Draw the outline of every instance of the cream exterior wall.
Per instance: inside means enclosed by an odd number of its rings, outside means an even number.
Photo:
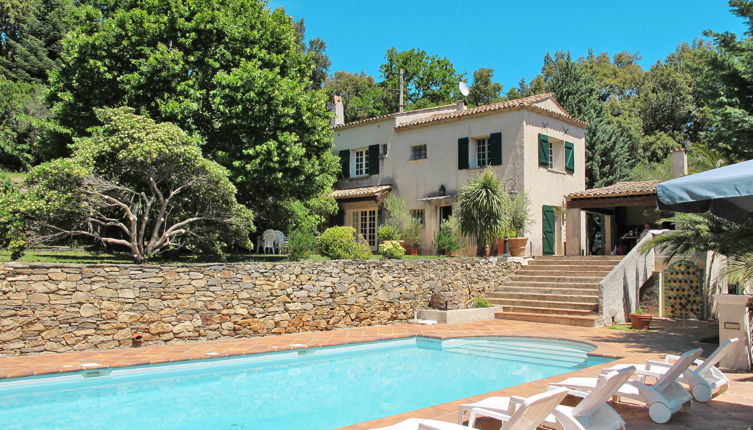
[[[586,159],[585,142],[585,130],[581,128],[539,113],[528,111],[520,111],[525,112],[524,161],[523,185],[521,189],[525,190],[531,201],[531,227],[528,232],[529,246],[533,255],[542,255],[543,249],[543,206],[548,205],[564,208],[564,195],[585,189],[585,163]],[[575,165],[574,173],[566,173],[563,164],[561,169],[551,169],[539,165],[538,152],[538,137],[540,133],[554,138],[574,143]],[[556,217],[556,222],[561,233],[557,235],[555,251],[559,255],[564,255],[562,243],[566,235],[562,230],[562,218]],[[581,231],[581,248],[586,242],[585,231]],[[585,214],[581,213],[581,226],[585,225]]]
[[[531,226],[526,235],[529,239],[529,249],[536,255],[542,255],[542,205],[563,206],[564,195],[585,189],[585,163],[584,130],[551,117],[525,110],[514,110],[402,130],[394,130],[395,118],[335,131],[335,151],[360,148],[375,144],[389,144],[389,154],[380,160],[380,172],[376,175],[342,180],[337,184],[337,188],[349,188],[392,183],[394,192],[404,197],[410,209],[425,209],[425,221],[421,246],[426,251],[433,252],[431,245],[434,233],[439,229],[439,206],[453,205],[453,213],[457,213],[457,201],[454,196],[440,201],[419,201],[419,199],[438,194],[439,185],[444,185],[448,195],[455,195],[465,183],[479,175],[484,169],[458,169],[458,138],[488,137],[490,133],[502,132],[502,165],[491,167],[509,190],[513,184],[518,191],[525,190],[531,200]],[[538,132],[575,143],[576,169],[574,174],[554,172],[538,167]],[[410,160],[410,146],[427,144],[427,160]],[[375,203],[345,203],[346,217],[345,224],[349,225],[349,212],[357,207],[369,207]],[[563,254],[562,242],[565,235],[560,223],[557,253]],[[553,102],[552,110],[562,112]]]

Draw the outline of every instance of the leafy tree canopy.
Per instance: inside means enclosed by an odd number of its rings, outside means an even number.
[[[61,39],[81,18],[79,10],[73,0],[4,0],[0,5],[0,75],[11,80],[29,83],[43,83],[47,81],[48,72],[58,67],[60,63]]]
[[[470,88],[469,96],[467,98],[468,103],[473,106],[479,106],[493,103],[501,100],[502,98],[500,94],[504,86],[496,82],[493,82],[493,76],[494,70],[489,68],[481,68],[473,73],[473,84]]]
[[[702,62],[696,64],[700,75],[698,82],[697,95],[703,107],[702,115],[706,123],[701,133],[702,141],[720,151],[726,156],[736,161],[753,159],[753,0],[730,0],[729,4],[733,13],[745,20],[747,26],[746,37],[740,38],[732,32],[717,33],[709,30],[704,35],[711,37],[716,49],[698,51]]]
[[[344,118],[346,122],[350,122],[377,116],[388,113],[387,106],[388,93],[384,89],[384,87],[375,82],[373,77],[362,72],[358,74],[349,73],[344,71],[338,71],[329,77],[325,83],[324,88],[330,101],[334,95],[338,95],[342,96],[344,108]]]
[[[407,110],[430,107],[453,102],[459,99],[458,84],[463,75],[456,73],[454,66],[449,59],[427,54],[424,50],[415,49],[400,51],[394,48],[390,48],[385,55],[386,62],[380,66],[380,72],[383,78],[382,84],[389,95],[387,106],[388,112],[396,112],[399,107],[399,70],[404,69],[405,104]]]
[[[105,2],[91,2],[94,9],[102,12],[101,17],[78,27],[66,38],[62,68],[52,76],[52,100],[57,119],[77,136],[83,136],[96,122],[95,107],[131,106],[139,113],[155,120],[174,123],[189,133],[203,137],[205,155],[229,169],[241,202],[257,209],[269,219],[279,206],[276,196],[306,199],[324,192],[334,182],[337,165],[336,157],[330,153],[332,141],[325,95],[318,91],[309,91],[312,70],[309,56],[302,51],[293,21],[280,9],[269,11],[262,0],[194,0],[172,1],[132,0],[112,8]]]

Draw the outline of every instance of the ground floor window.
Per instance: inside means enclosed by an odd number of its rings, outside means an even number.
[[[425,224],[425,220],[424,209],[411,209],[410,211],[410,215],[414,218],[418,219],[421,226]]]
[[[352,212],[352,221],[351,225],[355,228],[358,234],[361,234],[371,247],[376,247],[377,243],[377,215],[376,210],[358,210]]]

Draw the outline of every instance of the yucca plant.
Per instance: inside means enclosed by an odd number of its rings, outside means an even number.
[[[490,169],[486,169],[479,177],[467,183],[461,191],[458,198],[460,221],[460,229],[463,234],[475,238],[477,242],[477,252],[479,256],[484,256],[484,245],[493,243],[505,221],[505,201],[501,183],[497,177]]]

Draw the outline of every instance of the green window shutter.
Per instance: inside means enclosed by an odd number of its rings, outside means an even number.
[[[538,134],[538,144],[539,152],[538,150],[539,158],[539,164],[542,166],[549,166],[549,146],[548,137],[543,134]]]
[[[469,169],[469,137],[458,138],[458,170]]]
[[[502,165],[502,134],[498,132],[496,133],[491,133],[489,143],[490,141],[490,165]]]
[[[574,154],[574,144],[570,142],[565,142],[565,167],[568,172],[573,173],[575,169]]]
[[[343,179],[349,178],[350,174],[350,150],[340,150],[339,153],[341,169],[341,175]]]
[[[543,205],[543,220],[542,224],[543,228],[543,255],[554,255],[554,239],[555,233],[554,214],[554,210],[553,206]]]
[[[368,175],[374,175],[379,174],[379,157],[380,147],[379,143],[374,145],[370,145],[368,151]]]

